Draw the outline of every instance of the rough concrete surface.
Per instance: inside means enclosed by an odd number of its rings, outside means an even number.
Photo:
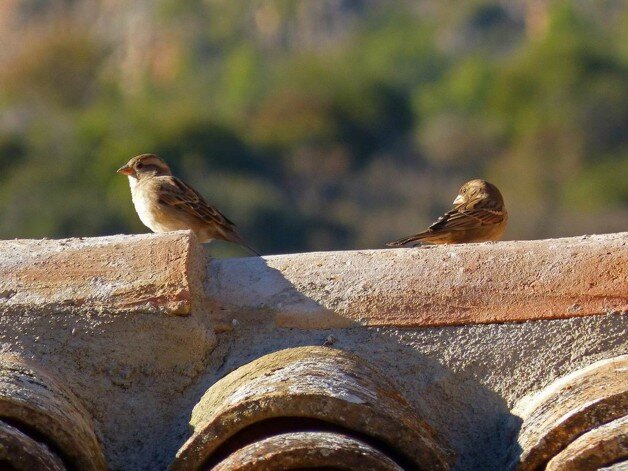
[[[540,390],[559,377],[601,359],[620,355],[628,350],[627,336],[628,316],[611,314],[602,316],[517,323],[439,327],[415,329],[389,327],[312,330],[278,328],[271,322],[264,324],[252,321],[243,321],[231,332],[221,334],[214,354],[224,362],[216,373],[206,372],[196,385],[198,397],[221,376],[265,354],[285,348],[303,345],[322,345],[330,334],[337,339],[334,347],[352,352],[366,359],[397,382],[401,392],[419,412],[420,416],[446,438],[457,454],[456,470],[503,470],[507,461],[507,449],[514,440],[521,424],[521,418],[511,414],[511,408],[525,395]]]
[[[5,280],[33,262],[23,241],[0,242],[0,296],[0,352],[13,353],[38,363],[73,392],[92,416],[109,465],[114,470],[164,470],[191,433],[189,422],[194,406],[213,383],[235,369],[263,355],[288,347],[322,344],[330,334],[338,340],[333,346],[359,355],[386,374],[426,421],[445,436],[457,455],[456,470],[502,470],[506,451],[521,422],[510,410],[522,397],[544,387],[560,376],[598,360],[627,353],[627,316],[620,313],[627,297],[625,253],[628,233],[572,239],[423,249],[341,254],[320,254],[213,261],[206,267],[203,251],[190,236],[177,250],[190,251],[185,264],[175,252],[160,269],[136,253],[139,270],[127,276],[125,283],[145,280],[145,288],[155,294],[164,287],[180,303],[178,288],[189,286],[190,315],[176,316],[178,308],[161,308],[146,302],[120,309],[108,297],[86,296],[80,307],[57,301],[72,298],[64,289],[43,291],[37,277],[32,279],[33,301],[28,301],[31,284]],[[100,259],[122,264],[128,244],[130,254],[143,241],[160,258],[162,241],[166,246],[183,234],[118,236],[83,244],[109,244],[114,251]],[[83,289],[82,275],[54,241],[34,242],[33,254],[39,244],[55,248],[38,276],[43,280],[67,270],[63,283]],[[343,284],[332,279],[334,261],[361,259],[361,265],[350,272],[356,284]],[[447,280],[447,290],[438,295],[439,276]],[[216,335],[219,320],[233,329]],[[164,278],[150,278],[153,270],[173,274]],[[334,312],[312,323],[312,313]],[[69,241],[84,264],[79,242]],[[516,283],[509,285],[506,277],[520,273]],[[100,265],[116,281],[120,271],[108,272]],[[462,324],[438,327],[429,324]],[[201,287],[206,270],[209,277]]]
[[[628,310],[628,233],[621,233],[560,239],[438,246],[426,246],[422,248],[312,253],[231,260],[215,260],[210,262],[206,284],[207,296],[215,303],[217,319],[225,311],[237,317],[270,315],[280,327],[317,328],[347,327],[353,325],[429,326],[521,321],[536,319],[564,318]]]
[[[192,382],[208,366],[208,356],[216,344],[216,336],[202,304],[201,282],[205,268],[205,253],[188,233],[158,235],[124,236],[65,241],[10,241],[0,243],[0,285],[18,292],[0,304],[0,351],[19,355],[41,366],[73,391],[93,417],[111,469],[161,469],[165,468],[173,455],[162,447],[160,441],[169,432],[169,422],[183,419],[176,405]],[[94,277],[111,280],[115,290],[95,289],[90,281]],[[181,292],[190,306],[197,306],[192,315],[180,316]],[[41,279],[31,284],[25,280],[33,274],[32,267],[45,267],[46,271],[36,270]],[[58,301],[72,300],[71,292],[83,293],[81,305]],[[145,289],[151,297],[142,297],[143,303],[134,303],[138,291]],[[54,285],[60,289],[59,295],[52,291]],[[115,292],[110,298],[102,293]]]

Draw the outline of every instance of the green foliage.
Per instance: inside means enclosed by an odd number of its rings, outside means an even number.
[[[477,0],[453,9],[435,0],[420,2],[297,2],[278,0],[254,3],[230,0],[137,2],[149,13],[126,34],[120,25],[138,11],[121,9],[111,27],[98,30],[76,13],[72,1],[60,12],[31,12],[19,49],[0,57],[0,237],[57,237],[146,231],[133,211],[127,182],[114,171],[133,155],[144,152],[157,153],[240,226],[250,243],[267,253],[382,246],[385,241],[421,229],[450,204],[459,185],[470,177],[487,177],[503,189],[511,215],[508,237],[538,237],[627,229],[628,203],[628,87],[627,12],[591,2],[549,2],[541,16],[528,17],[515,3]],[[240,254],[239,249],[218,244],[215,254]]]

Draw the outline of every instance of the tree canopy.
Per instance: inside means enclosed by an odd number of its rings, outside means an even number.
[[[150,152],[162,156],[179,176],[194,186],[241,228],[242,234],[264,253],[380,247],[387,241],[422,230],[451,203],[460,185],[470,178],[484,177],[502,189],[510,215],[509,240],[628,230],[628,11],[621,2],[509,1],[316,1],[165,0],[112,3],[94,0],[50,2],[8,2],[1,13],[0,39],[7,47],[0,55],[0,234],[1,238],[84,236],[147,231],[134,213],[127,182],[114,171],[135,154]],[[216,254],[239,254],[239,248],[218,245]]]

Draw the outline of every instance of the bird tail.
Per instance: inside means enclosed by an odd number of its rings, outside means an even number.
[[[239,243],[241,245],[254,255],[259,256],[263,256],[259,252],[243,241]]]
[[[386,244],[387,246],[392,247],[400,247],[404,246],[413,242],[418,243],[429,236],[429,234],[425,232],[403,238]]]
[[[252,254],[257,256],[261,256],[261,254],[247,243],[239,233],[234,231],[226,235],[225,239],[233,243],[240,245],[248,250]]]

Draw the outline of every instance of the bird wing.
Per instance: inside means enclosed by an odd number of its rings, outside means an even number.
[[[456,208],[446,213],[428,228],[428,231],[439,232],[453,230],[463,230],[477,228],[482,226],[501,223],[504,219],[504,213],[502,210],[487,208]]]
[[[455,231],[461,231],[479,228],[483,226],[501,223],[505,217],[505,213],[503,209],[489,203],[485,202],[472,201],[458,206],[444,214],[425,231],[387,244],[389,246],[395,247],[405,245],[411,242],[417,242],[440,236]]]
[[[190,215],[208,224],[218,225],[221,229],[227,233],[236,231],[235,224],[227,218],[218,210],[212,206],[195,190],[184,182],[177,178],[169,176],[170,177],[162,177],[159,188],[159,201],[160,203],[185,212]]]

